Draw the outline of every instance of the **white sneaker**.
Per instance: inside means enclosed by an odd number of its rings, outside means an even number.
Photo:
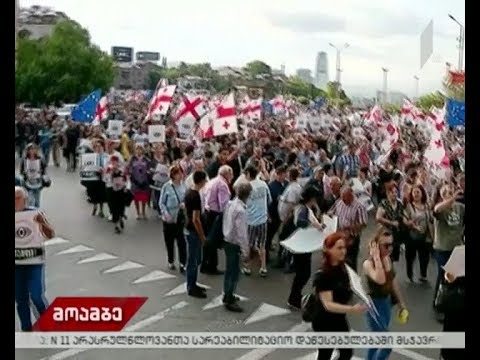
[[[245,267],[243,267],[242,270],[241,270],[244,275],[249,276],[251,275],[251,270],[249,268]]]
[[[267,269],[260,269],[259,271],[259,275],[262,277],[266,277],[268,273]]]

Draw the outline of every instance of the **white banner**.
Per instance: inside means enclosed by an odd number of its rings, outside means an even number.
[[[149,142],[152,143],[156,143],[165,142],[165,125],[149,125],[148,128],[148,134]]]
[[[36,264],[43,263],[44,259],[44,255],[41,250],[43,249],[46,236],[42,233],[42,229],[37,221],[37,216],[45,218],[42,212],[38,210],[26,210],[28,211],[15,212],[15,264]]]
[[[352,348],[356,349],[379,348],[420,349],[457,348],[465,348],[465,333],[457,332],[357,332],[314,333],[296,332],[289,333],[281,332],[268,333],[264,332],[181,332],[177,333],[167,332],[162,333],[116,332],[87,332],[79,333],[65,332],[61,333],[51,332],[15,332],[15,349],[61,348],[70,349],[188,349],[196,348],[205,349],[252,349],[261,348],[284,349]]]
[[[123,121],[119,120],[109,120],[108,124],[108,128],[107,131],[110,136],[115,137],[119,137],[122,135],[123,129]]]

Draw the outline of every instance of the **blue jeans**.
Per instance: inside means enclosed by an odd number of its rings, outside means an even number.
[[[40,200],[41,188],[39,189],[28,189],[29,205],[30,206],[38,208],[40,207]]]
[[[234,303],[234,294],[239,280],[240,270],[240,258],[241,250],[239,245],[232,244],[225,241],[224,248],[226,256],[226,267],[224,277],[224,295],[226,303]]]
[[[440,284],[444,277],[444,271],[443,266],[446,264],[452,253],[452,251],[435,250],[434,248],[434,252],[433,254],[437,264],[437,276],[435,288],[433,301],[435,301]]]
[[[390,296],[382,298],[372,298],[373,303],[378,312],[378,320],[380,323],[379,325],[368,311],[367,313],[367,321],[370,331],[375,332],[388,332],[391,319],[392,301]],[[367,356],[367,360],[387,360],[391,352],[391,349],[387,349],[368,349]]]
[[[42,146],[42,152],[46,165],[48,166],[50,158],[50,154],[51,146],[49,145],[45,146]]]
[[[202,259],[202,245],[200,240],[196,234],[191,231],[188,235],[184,235],[187,243],[187,258],[186,271],[187,287],[187,291],[193,290],[197,285],[198,272],[198,268],[201,263]]]
[[[44,264],[37,264],[35,265],[15,265],[15,299],[17,306],[17,311],[20,321],[22,331],[31,331],[32,329],[31,313],[30,308],[30,300],[32,301],[39,315],[44,313],[48,305],[44,295],[45,290],[44,285]]]

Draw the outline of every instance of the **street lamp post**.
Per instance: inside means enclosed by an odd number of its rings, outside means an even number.
[[[416,99],[418,99],[419,93],[419,80],[420,80],[419,76],[415,75],[414,78],[415,82],[414,93]]]
[[[338,47],[331,43],[328,44],[336,50],[336,81],[340,86],[341,82],[341,71],[342,73],[341,64],[341,53],[342,51],[350,46],[347,42],[343,46],[339,47]]]
[[[383,104],[387,104],[388,98],[388,74],[389,70],[386,68],[382,68],[383,74]]]
[[[453,15],[449,14],[448,13],[449,18],[459,25],[460,29],[459,33],[458,42],[459,55],[458,62],[458,71],[462,71],[463,69],[463,58],[464,54],[465,38],[465,29],[464,25],[457,20]]]

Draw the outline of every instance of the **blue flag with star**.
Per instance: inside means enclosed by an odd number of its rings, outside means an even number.
[[[451,127],[465,126],[465,102],[450,99],[447,100],[446,116],[448,125]]]
[[[322,97],[317,97],[314,101],[314,103],[313,108],[317,110],[321,109],[326,103],[326,99]]]
[[[84,123],[91,123],[94,119],[97,105],[101,97],[101,90],[97,89],[80,101],[75,107],[72,111],[71,116],[73,121]]]
[[[269,115],[273,114],[273,107],[271,103],[269,101],[265,100],[262,103],[262,110],[265,114],[269,114]]]

